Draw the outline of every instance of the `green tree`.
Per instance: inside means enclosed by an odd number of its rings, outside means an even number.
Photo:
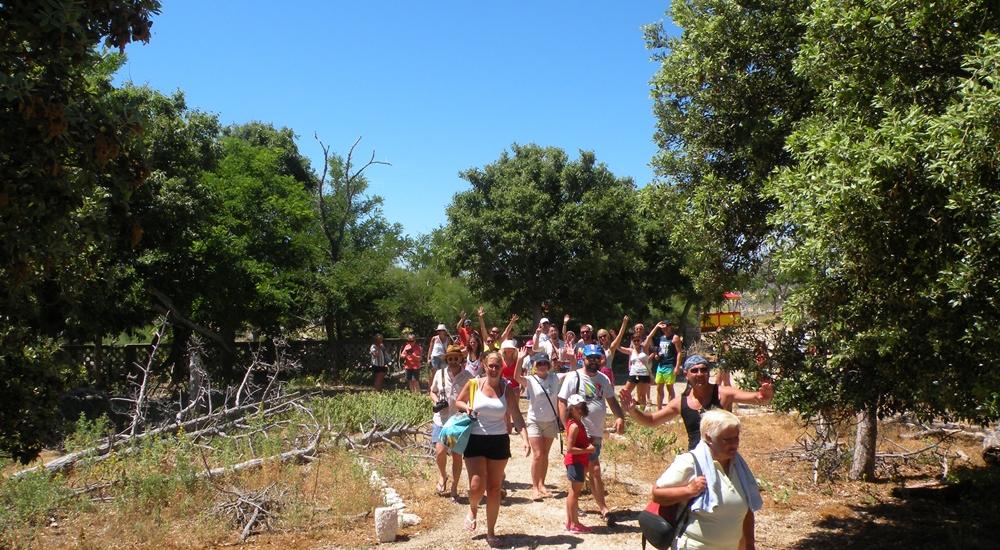
[[[924,417],[942,415],[980,421],[1000,418],[1000,330],[997,286],[1000,276],[1000,130],[1000,90],[996,89],[1000,66],[1000,13],[992,2],[947,1],[930,4],[914,0],[887,3],[815,1],[803,23],[807,29],[794,70],[817,90],[815,113],[801,121],[787,143],[795,161],[769,184],[770,197],[780,205],[770,222],[790,230],[777,244],[779,271],[797,281],[786,308],[790,321],[810,327],[818,355],[781,374],[785,388],[799,396],[795,406],[805,411],[846,406],[861,413],[851,477],[873,477],[877,416],[906,410]]]
[[[382,197],[367,194],[368,182],[363,172],[371,166],[384,163],[371,158],[359,167],[355,164],[354,152],[360,138],[350,149],[346,157],[331,154],[328,147],[321,143],[324,153],[324,170],[314,188],[313,200],[318,212],[320,262],[318,282],[318,315],[322,320],[335,361],[335,371],[346,365],[342,347],[335,344],[351,339],[368,338],[375,332],[390,328],[399,311],[399,275],[394,266],[403,259],[410,243],[402,236],[402,227],[385,219],[381,209]]]
[[[578,160],[572,160],[559,148],[516,144],[493,163],[461,173],[473,188],[455,195],[447,210],[446,236],[454,253],[448,263],[453,275],[462,274],[481,297],[509,303],[511,311],[537,318],[546,306],[553,311],[571,311],[575,317],[599,320],[612,319],[623,306],[630,308],[644,303],[640,294],[608,290],[634,288],[639,260],[634,206],[636,189],[630,179],[616,177],[589,152],[581,152]]]
[[[670,37],[661,23],[645,27],[647,46],[661,66],[651,83],[657,127],[655,139],[660,149],[652,163],[658,177],[675,189],[669,201],[677,219],[672,223],[671,238],[684,263],[683,270],[703,296],[714,300],[726,289],[741,288],[767,252],[766,242],[778,230],[767,220],[778,204],[761,189],[776,168],[789,165],[793,159],[783,146],[796,121],[809,111],[813,94],[806,80],[793,72],[792,65],[805,28],[800,19],[809,3],[804,0],[785,1],[737,2],[730,0],[687,0],[671,2],[671,19],[682,31],[681,36]]]
[[[193,315],[194,319],[214,329],[228,342],[233,342],[238,331],[255,330],[267,335],[276,335],[302,324],[301,312],[308,310],[314,268],[316,264],[315,213],[309,191],[291,175],[283,173],[287,151],[280,147],[255,146],[237,137],[228,137],[221,140],[221,153],[217,169],[203,174],[203,182],[216,202],[213,216],[205,238],[193,243],[197,267],[206,271],[203,288],[195,302]]]
[[[78,316],[80,303],[86,300],[86,290],[107,274],[109,251],[131,241],[132,232],[128,212],[129,198],[145,179],[148,170],[135,150],[135,137],[141,130],[140,122],[110,84],[107,57],[93,50],[98,44],[121,49],[134,40],[148,41],[151,17],[160,7],[156,0],[114,1],[89,4],[59,0],[40,5],[30,2],[5,2],[0,5],[0,152],[0,402],[0,451],[24,461],[34,458],[56,422],[54,402],[64,379],[53,359],[57,339]]]

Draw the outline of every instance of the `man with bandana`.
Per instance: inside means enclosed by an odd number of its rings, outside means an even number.
[[[734,403],[746,403],[767,404],[773,396],[773,385],[769,382],[763,382],[757,392],[744,391],[731,386],[721,386],[709,383],[710,365],[707,359],[700,355],[692,355],[685,360],[683,364],[688,386],[682,394],[674,398],[663,408],[649,414],[637,408],[630,394],[621,391],[622,405],[638,423],[647,426],[655,426],[678,416],[683,419],[689,438],[689,450],[694,448],[700,440],[700,417],[703,412],[716,408],[728,408]]]

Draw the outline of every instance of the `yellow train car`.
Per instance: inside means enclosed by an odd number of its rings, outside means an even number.
[[[742,297],[740,293],[736,292],[725,292],[723,295],[724,300],[722,306],[717,310],[704,313],[701,318],[700,328],[702,332],[711,332],[725,327],[732,326],[739,323],[743,315],[738,307]]]

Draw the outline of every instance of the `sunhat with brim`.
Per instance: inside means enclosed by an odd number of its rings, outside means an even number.
[[[514,340],[504,340],[500,346],[501,351],[510,349],[511,350],[517,350],[516,344]]]
[[[447,332],[447,327],[443,324],[439,324],[436,329],[436,331],[443,331]]]
[[[586,401],[583,396],[577,393],[569,396],[567,400],[567,406],[574,406],[586,403]]]
[[[449,345],[445,354],[445,358],[452,356],[457,356],[461,358],[465,356],[461,346],[454,344]]]

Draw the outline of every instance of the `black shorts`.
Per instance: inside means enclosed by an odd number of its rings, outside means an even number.
[[[647,375],[643,375],[639,376],[629,376],[628,381],[634,384],[640,384],[638,383],[649,384],[651,381],[651,376]]]
[[[388,367],[386,366],[375,366],[373,365],[370,367],[373,374],[386,373],[388,372]]]
[[[420,377],[421,369],[405,369],[406,377],[406,381],[415,380],[420,381]]]
[[[490,460],[504,460],[511,458],[510,447],[510,439],[508,434],[494,435],[485,435],[471,434],[464,455],[465,458],[485,457]]]

